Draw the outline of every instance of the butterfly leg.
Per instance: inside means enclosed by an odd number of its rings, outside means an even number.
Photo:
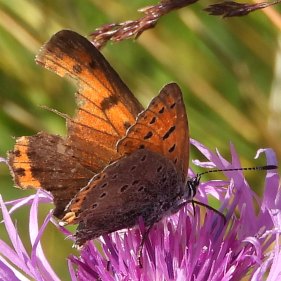
[[[150,224],[146,229],[143,235],[142,236],[141,242],[138,249],[137,254],[137,262],[139,267],[142,268],[143,268],[142,259],[142,254],[145,241],[148,237],[150,231],[153,225],[154,224]]]
[[[196,212],[195,211],[195,204],[194,200],[191,201],[193,210],[193,214],[195,217]]]
[[[195,204],[205,207],[211,210],[216,213],[223,219],[224,225],[226,224],[226,216],[225,218],[224,214],[212,207],[199,201],[193,200],[188,200],[190,201],[185,201],[180,203],[173,211],[173,213],[175,213],[180,210],[183,206],[189,203],[193,204],[192,205],[193,210],[193,214],[195,217]]]
[[[199,201],[193,200],[192,201],[193,209],[195,212],[194,205],[195,204],[196,204],[207,208],[211,210],[217,214],[223,219],[224,225],[226,224],[226,218],[224,214],[214,208],[209,205],[203,203]]]

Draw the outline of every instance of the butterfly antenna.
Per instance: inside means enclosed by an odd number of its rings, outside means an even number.
[[[201,176],[205,174],[218,172],[231,171],[235,171],[256,170],[273,170],[278,168],[278,166],[274,165],[264,165],[266,166],[246,167],[238,168],[220,169],[216,169],[203,172],[198,174],[194,177],[188,180],[187,183],[188,188],[189,192],[189,197],[193,198],[196,194],[197,188],[200,182]],[[197,201],[193,200],[188,201],[192,203],[193,210],[194,216],[195,214],[195,204],[203,206],[213,211],[219,215],[220,215],[224,222],[225,225],[226,223],[226,219],[224,215],[224,214],[210,206],[201,202]]]
[[[218,172],[231,171],[240,171],[261,170],[273,170],[278,168],[278,166],[274,165],[265,165],[265,166],[247,167],[238,168],[220,169],[216,169],[207,171],[197,174],[197,177],[201,178],[200,177],[205,174]]]

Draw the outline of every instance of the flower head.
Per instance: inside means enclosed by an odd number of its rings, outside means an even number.
[[[225,214],[227,222],[226,224],[216,212],[196,205],[194,216],[191,204],[186,205],[175,214],[165,218],[153,226],[145,242],[142,254],[142,268],[138,265],[137,252],[145,229],[142,219],[137,227],[112,233],[86,243],[77,256],[73,255],[69,256],[68,261],[69,270],[72,280],[205,280],[240,280],[246,276],[251,280],[262,280],[265,274],[269,274],[266,280],[279,280],[281,276],[281,271],[279,267],[281,256],[279,237],[281,230],[281,197],[278,174],[272,170],[266,172],[263,198],[259,198],[249,186],[241,171],[225,171],[226,180],[211,180],[200,184],[196,197],[197,201],[208,204],[208,198],[213,197],[219,200],[221,206],[219,210]],[[4,223],[13,246],[12,248],[0,240],[0,276],[4,276],[3,280],[25,280],[19,274],[23,274],[36,280],[58,280],[45,257],[40,242],[44,229],[51,218],[51,212],[46,218],[42,226],[38,228],[37,217],[37,207],[39,202],[49,202],[52,198],[45,192],[40,191],[35,195],[5,203],[0,200]],[[30,217],[30,234],[32,249],[31,254],[28,254],[17,232],[10,215],[16,209],[25,204],[31,204]],[[213,153],[201,144],[192,139],[192,144],[207,158],[208,162],[193,161],[197,165],[203,167],[215,167],[222,169],[240,167],[239,159],[232,145],[231,148],[232,161],[230,163],[217,152]],[[268,165],[276,165],[276,160],[273,151],[269,149],[258,150],[257,158],[263,152],[266,156]],[[6,205],[12,206],[8,212]],[[258,212],[255,211],[255,205],[258,205]],[[190,175],[195,176],[191,170]],[[59,228],[68,234],[66,230]]]
[[[144,227],[140,222],[140,227],[126,231],[112,233],[99,239],[99,247],[92,242],[87,243],[79,257],[70,256],[70,266],[76,265],[76,273],[79,280],[89,280],[89,278],[99,278],[103,280],[240,280],[247,275],[253,280],[261,280],[265,272],[269,272],[268,280],[275,280],[281,274],[281,270],[274,267],[281,255],[278,240],[281,229],[281,210],[279,178],[275,171],[267,171],[265,182],[264,198],[259,199],[249,186],[241,171],[224,172],[228,180],[209,181],[200,184],[197,197],[198,201],[208,204],[208,196],[210,195],[218,199],[221,203],[220,211],[226,214],[227,224],[226,226],[220,216],[211,210],[204,210],[196,206],[195,216],[193,216],[192,206],[188,205],[184,207],[176,214],[166,218],[154,225],[150,232],[143,251],[143,268],[139,267],[137,261],[137,253]],[[219,153],[213,153],[204,146],[193,140],[192,144],[208,158],[209,162],[194,161],[198,165],[204,167],[215,167],[222,169],[240,167],[239,158],[231,145],[232,163],[227,162]],[[269,149],[258,151],[257,157],[261,152],[266,154],[268,164],[276,164],[275,154]],[[254,206],[255,201],[260,207],[257,215]],[[269,249],[275,241],[274,250]]]

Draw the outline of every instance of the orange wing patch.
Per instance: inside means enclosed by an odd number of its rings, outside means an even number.
[[[14,151],[9,153],[9,161],[11,168],[11,172],[13,176],[15,184],[19,186],[24,189],[29,188],[40,188],[41,186],[39,181],[32,175],[31,168],[31,162],[27,154],[28,152],[29,141],[28,137],[21,137],[16,140],[16,143],[14,147]]]
[[[127,87],[98,50],[85,38],[73,31],[63,30],[54,35],[43,47],[37,57],[36,61],[61,76],[67,75],[77,80],[79,88],[77,95],[77,100],[78,108],[74,118],[68,120],[68,136],[67,141],[73,148],[75,157],[84,165],[89,168],[94,165],[92,159],[99,159],[94,171],[98,171],[110,162],[120,157],[116,150],[116,142],[125,135],[127,128],[134,123],[137,115],[143,108]]]
[[[186,179],[188,170],[189,148],[189,138],[187,117],[181,91],[177,84],[172,83],[167,85],[161,90],[159,95],[153,99],[147,109],[140,113],[134,125],[129,128],[125,137],[118,141],[117,147],[119,154],[130,154],[137,149],[147,148],[148,149],[161,154],[173,161],[184,182]]]
[[[88,184],[89,179],[93,177],[94,173],[84,167],[76,161],[72,154],[72,149],[66,145],[64,140],[61,137],[44,133],[40,133],[30,137],[22,137],[17,139],[14,150],[8,153],[8,162],[16,184],[21,188],[43,188],[53,194],[56,207],[54,215],[58,217],[62,217],[65,207],[81,188]]]

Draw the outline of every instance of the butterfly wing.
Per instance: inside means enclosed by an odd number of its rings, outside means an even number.
[[[129,128],[125,137],[118,141],[117,147],[119,154],[130,154],[137,149],[141,148],[145,148],[161,154],[171,160],[175,165],[179,174],[181,175],[183,182],[185,182],[187,177],[189,157],[189,134],[187,117],[184,103],[181,91],[179,87],[175,82],[167,85],[160,91],[159,95],[152,100],[147,109],[140,113],[134,125]]]
[[[42,48],[36,59],[38,63],[62,76],[69,76],[77,80],[79,88],[77,95],[78,108],[74,118],[67,117],[68,137],[64,139],[50,134],[41,134],[30,137],[17,138],[14,150],[8,153],[8,162],[16,184],[22,188],[42,188],[49,191],[53,194],[56,206],[55,215],[61,218],[65,206],[81,188],[85,186],[93,175],[99,172],[112,161],[120,157],[116,149],[116,141],[124,136],[127,128],[134,123],[138,113],[142,110],[141,106],[114,70],[94,46],[86,39],[73,31],[63,30],[54,35]]]
[[[125,135],[127,128],[133,124],[137,115],[143,108],[103,56],[87,39],[75,32],[67,30],[62,30],[53,36],[42,48],[36,59],[38,63],[51,70],[61,76],[69,76],[78,81],[78,91],[76,95],[78,108],[73,119],[67,119],[68,135],[67,142],[72,147],[74,156],[84,166],[94,171],[98,172],[111,161],[120,157],[116,150],[116,142]]]
[[[81,245],[88,240],[98,237],[98,236],[135,225],[140,215],[144,219],[146,224],[149,225],[159,220],[172,205],[181,191],[181,180],[172,162],[161,155],[145,149],[140,149],[108,166],[98,175],[93,178],[89,184],[76,195],[67,208],[67,213],[63,220],[68,223],[79,223],[76,234],[76,244]]]
[[[13,151],[9,152],[8,158],[10,169],[14,179],[15,184],[24,189],[29,188],[38,188],[42,187],[53,194],[56,207],[54,215],[60,218],[62,216],[64,208],[80,189],[82,187],[87,185],[89,178],[93,177],[94,173],[84,167],[76,161],[73,157],[71,148],[65,145],[65,141],[61,137],[44,133],[40,133],[34,136],[18,138]]]

